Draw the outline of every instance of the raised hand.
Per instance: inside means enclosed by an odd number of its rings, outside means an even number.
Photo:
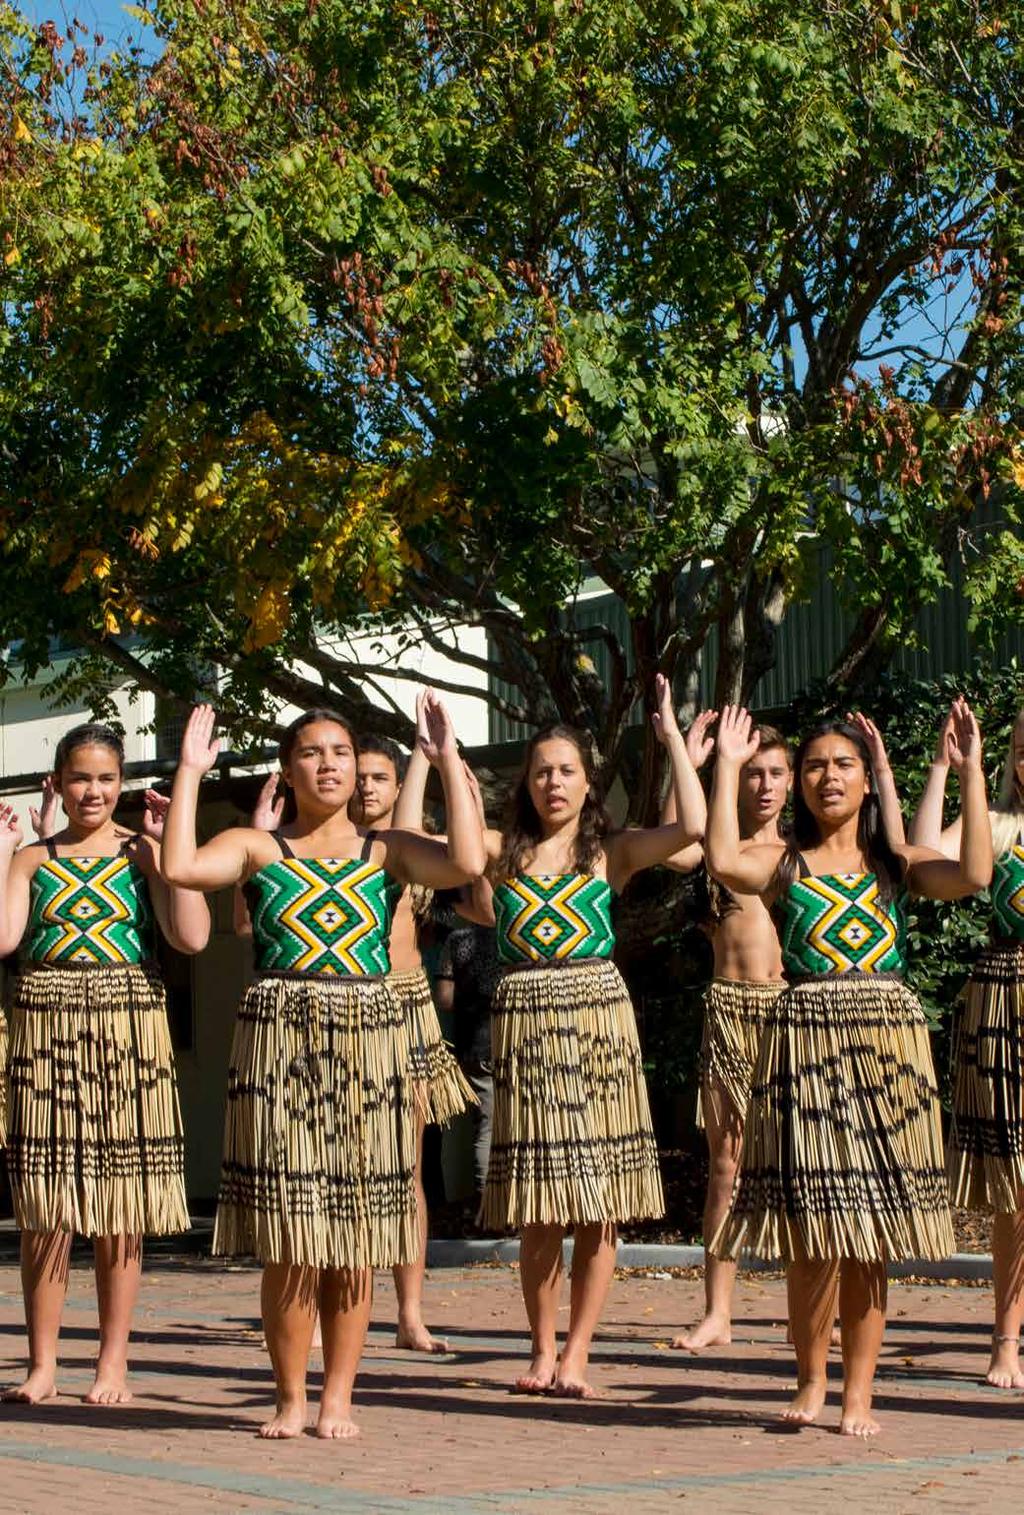
[[[0,854],[11,858],[21,845],[23,840],[23,835],[16,811],[9,805],[3,803],[0,807]]]
[[[215,713],[211,705],[201,704],[193,709],[188,719],[182,741],[180,760],[180,767],[196,770],[200,774],[211,771],[221,750],[221,740],[214,736]]]
[[[685,737],[688,754],[695,769],[702,767],[715,749],[715,738],[709,735],[709,728],[718,719],[718,711],[708,710],[700,713],[689,727]]]
[[[946,760],[958,774],[968,766],[981,766],[982,740],[977,721],[967,701],[959,696],[953,703],[946,725],[949,729],[946,734]]]
[[[949,740],[953,730],[953,714],[952,709],[945,718],[940,727],[933,761],[935,764],[949,766]]]
[[[847,720],[859,730],[868,748],[872,771],[876,774],[889,768],[889,762],[883,738],[878,728],[867,716],[860,712],[847,715]]]
[[[46,840],[53,836],[58,828],[57,821],[60,798],[53,773],[46,775],[43,780],[40,808],[31,807],[29,812],[32,829],[39,840]]]
[[[468,763],[463,760],[463,768],[470,791],[473,798],[477,814],[482,828],[487,829],[487,822],[485,808],[482,793],[478,779]]]
[[[417,743],[430,763],[436,767],[443,759],[457,757],[457,741],[448,711],[434,690],[428,688],[417,701]]]
[[[148,787],[144,795],[142,834],[154,841],[158,842],[162,841],[165,819],[171,803],[170,798]]]
[[[733,762],[740,766],[752,759],[759,749],[760,739],[756,732],[752,732],[752,720],[749,712],[744,707],[725,705],[719,717],[716,745],[719,761]]]
[[[276,831],[281,824],[285,802],[285,794],[278,795],[280,776],[277,772],[268,775],[260,790],[249,824],[255,829],[270,832]]]
[[[656,737],[663,745],[680,735],[675,713],[670,682],[664,675],[659,673],[655,679],[655,688],[656,708],[651,717]]]

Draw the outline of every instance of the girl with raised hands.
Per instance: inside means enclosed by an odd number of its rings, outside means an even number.
[[[69,731],[57,746],[50,812],[58,797],[68,820],[64,828],[25,848],[13,810],[0,808],[0,957],[13,952],[28,931],[13,1004],[9,1059],[10,1100],[7,1163],[16,1220],[21,1230],[21,1263],[30,1357],[27,1379],[3,1397],[32,1404],[55,1396],[58,1341],[73,1232],[93,1238],[101,1347],[89,1403],[112,1404],[128,1401],[127,1356],[132,1312],[139,1285],[143,1233],[165,1234],[188,1229],[182,1129],[163,988],[154,961],[157,923],[170,944],[187,953],[199,952],[209,937],[209,913],[201,897],[165,884],[159,873],[162,810],[147,802],[142,834],[132,833],[114,819],[122,784],[123,748],[120,737],[106,726],[86,723]],[[42,815],[39,829],[50,830],[56,815]]]
[[[798,1393],[783,1418],[796,1425],[813,1421],[824,1407],[829,1340],[838,1297],[844,1369],[841,1433],[869,1437],[880,1429],[871,1412],[873,1378],[884,1329],[888,1261],[948,1256],[954,1245],[943,1166],[939,1108],[926,1021],[918,1001],[902,980],[906,961],[905,904],[908,892],[937,899],[956,899],[987,884],[992,861],[979,730],[969,707],[959,700],[951,713],[949,756],[960,780],[964,819],[961,858],[953,862],[934,850],[895,840],[884,831],[863,725],[825,722],[806,735],[794,759],[794,823],[789,840],[742,847],[737,820],[738,774],[757,748],[747,711],[729,706],[721,713],[707,837],[708,867],[727,888],[759,895],[776,913],[787,986],[769,1012],[753,1077],[740,1179],[730,1212],[711,1245],[717,1256],[735,1257],[742,1251],[788,1263],[790,1324],[798,1361]]]
[[[995,858],[991,894],[991,940],[977,960],[960,1007],[954,1039],[952,1113],[946,1156],[953,1205],[974,1209],[989,1208],[995,1211],[992,1236],[995,1319],[987,1381],[997,1388],[1024,1389],[1020,1357],[1020,1336],[1024,1307],[1024,965],[1024,711],[1019,712],[1012,730],[997,801],[989,816]],[[942,826],[944,796],[950,765],[950,721],[944,723],[919,808],[911,826],[912,839],[956,859],[962,848],[963,824],[959,815],[945,831]]]
[[[653,828],[614,831],[598,796],[592,755],[585,735],[563,724],[543,728],[528,743],[522,771],[511,796],[505,830],[485,832],[501,970],[492,1005],[493,1135],[481,1217],[488,1228],[518,1227],[521,1232],[520,1277],[532,1340],[532,1361],[515,1386],[521,1391],[590,1398],[595,1392],[587,1380],[589,1348],[614,1271],[618,1222],[663,1214],[662,1188],[633,1007],[614,962],[613,900],[634,873],[663,861],[703,833],[705,806],[702,789],[676,724],[668,682],[658,676],[655,727],[670,757],[678,821]],[[564,1237],[570,1225],[575,1228],[569,1330],[559,1358],[556,1345]]]
[[[329,1439],[358,1435],[351,1413],[352,1388],[369,1321],[373,1269],[415,1260],[418,1236],[413,1180],[415,1129],[408,1065],[409,1043],[401,1008],[389,984],[388,938],[394,905],[405,884],[456,887],[480,873],[485,863],[481,830],[445,708],[431,691],[424,702],[419,741],[441,776],[449,819],[446,843],[402,830],[363,830],[347,814],[356,783],[357,739],[344,719],[328,710],[309,710],[289,725],[279,746],[283,778],[294,800],[295,818],[273,832],[235,827],[197,846],[195,823],[200,781],[217,759],[213,709],[195,709],[186,728],[166,826],[164,873],[177,884],[203,891],[243,883],[250,910],[257,976],[240,1007],[229,1068],[223,1168],[214,1237],[215,1254],[254,1254],[264,1264],[261,1297],[264,1329],[278,1390],[276,1412],[260,1432],[267,1437],[296,1437],[306,1425],[306,1376],[315,1316],[320,1311],[325,1375],[316,1434]]]

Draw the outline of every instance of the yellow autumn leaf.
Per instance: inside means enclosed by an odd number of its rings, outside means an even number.
[[[16,245],[9,248],[4,255],[4,263],[8,268],[20,262],[20,251]]]
[[[1014,482],[1018,487],[1024,488],[1024,458],[1013,463],[1012,474]]]
[[[120,624],[113,610],[108,607],[105,611],[104,616],[104,629],[107,634],[117,634],[120,630]]]
[[[20,116],[14,115],[14,121],[13,140],[17,142],[32,141],[32,133],[26,124]]]
[[[100,579],[108,578],[111,570],[111,559],[105,554],[99,554],[93,554],[93,560],[91,570],[93,577]]]
[[[256,600],[250,619],[250,626],[245,638],[245,650],[253,651],[271,645],[279,639],[288,625],[290,610],[290,590],[284,583],[270,583],[261,590]]]

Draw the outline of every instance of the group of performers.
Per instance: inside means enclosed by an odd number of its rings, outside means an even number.
[[[872,1384],[885,1322],[887,1262],[952,1253],[951,1200],[994,1207],[996,1316],[989,1381],[1024,1389],[1017,1352],[1024,1299],[1024,1099],[1021,986],[1024,981],[1024,711],[1017,723],[996,808],[988,809],[977,722],[964,700],[953,703],[908,840],[881,736],[864,716],[816,726],[796,748],[736,707],[701,715],[683,738],[665,679],[658,678],[654,726],[668,756],[671,786],[659,826],[614,830],[602,803],[588,740],[561,724],[530,739],[501,831],[491,829],[442,702],[428,689],[417,700],[417,743],[407,770],[387,739],[360,739],[336,712],[311,709],[289,725],[279,747],[284,804],[266,787],[252,823],[197,841],[199,787],[220,751],[209,706],[191,713],[169,801],[148,790],[141,834],[117,823],[124,750],[111,729],[81,725],[59,743],[48,801],[68,822],[26,846],[12,807],[0,805],[0,956],[22,947],[6,1055],[6,1159],[21,1244],[30,1371],[6,1397],[35,1403],[55,1395],[58,1340],[73,1232],[93,1238],[101,1337],[91,1403],[122,1403],[143,1236],[187,1228],[181,1124],[154,930],[183,952],[201,952],[211,929],[204,893],[238,887],[237,926],[252,935],[255,975],[239,1009],[230,1061],[214,1253],[258,1258],[264,1331],[276,1385],[276,1409],[260,1434],[289,1438],[307,1427],[306,1372],[317,1327],[325,1361],[316,1434],[337,1439],[356,1434],[351,1395],[369,1324],[373,1268],[395,1269],[402,1347],[436,1349],[421,1315],[426,1213],[419,1173],[424,1123],[451,1118],[474,1097],[441,1037],[416,939],[425,892],[458,889],[462,913],[495,926],[502,969],[492,1006],[493,1134],[481,1216],[488,1227],[521,1231],[520,1277],[533,1349],[519,1392],[589,1398],[588,1355],[614,1271],[618,1223],[662,1215],[661,1181],[633,1008],[614,962],[613,901],[635,872],[659,864],[706,871],[716,974],[707,996],[699,1106],[712,1157],[705,1217],[707,1313],[674,1343],[693,1352],[729,1344],[735,1263],[741,1253],[785,1261],[799,1387],[785,1418],[813,1422],[825,1405],[827,1356],[838,1312],[843,1352],[842,1432],[873,1435]],[[991,884],[994,927],[959,1014],[948,1172],[926,1019],[905,982],[907,897],[962,898]],[[423,797],[431,764],[445,793],[445,834],[422,829]],[[574,1230],[568,1333],[556,1343],[564,1236]],[[960,817],[941,828],[948,768],[960,781]],[[716,753],[709,803],[697,772]]]

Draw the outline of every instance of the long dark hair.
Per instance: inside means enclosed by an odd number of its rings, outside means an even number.
[[[872,784],[873,776],[869,750],[860,729],[845,721],[823,721],[805,734],[797,750],[794,761],[793,818],[785,852],[779,864],[778,879],[780,891],[792,883],[798,872],[798,854],[821,843],[821,834],[818,824],[802,794],[802,768],[809,746],[818,739],[831,735],[841,736],[854,747]],[[903,869],[885,834],[878,797],[873,788],[864,797],[858,818],[857,841],[869,869],[877,875],[879,898],[885,903],[892,899],[902,883]]]
[[[123,773],[125,752],[123,740],[114,729],[104,723],[90,722],[75,726],[64,735],[57,744],[54,759],[54,773],[58,778],[74,752],[78,748],[94,745],[108,749],[115,757],[119,773]]]
[[[523,871],[524,865],[543,837],[542,826],[529,791],[529,774],[537,747],[545,741],[560,739],[569,742],[578,752],[589,789],[579,818],[573,866],[575,872],[592,873],[599,859],[603,840],[611,828],[610,818],[598,793],[596,764],[589,738],[582,731],[563,723],[552,723],[536,731],[527,743],[520,772],[508,799],[503,827],[503,847],[493,872],[498,879],[512,877]]]

